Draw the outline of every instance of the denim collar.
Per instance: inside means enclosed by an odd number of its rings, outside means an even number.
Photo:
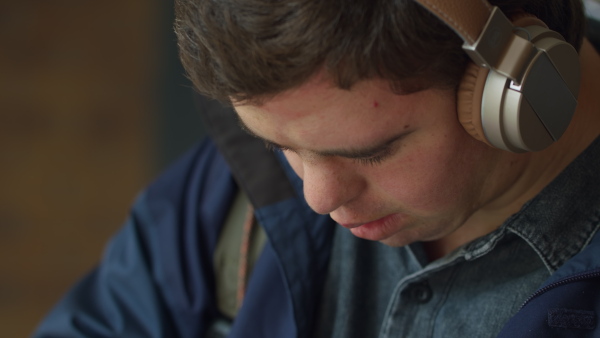
[[[468,260],[474,259],[490,252],[506,233],[514,233],[528,243],[544,263],[549,272],[552,273],[580,251],[587,245],[599,228],[600,222],[600,181],[597,170],[600,166],[600,139],[597,139],[581,154],[555,179],[534,198],[525,204],[520,211],[512,216],[497,230],[467,245],[463,249],[464,257]]]

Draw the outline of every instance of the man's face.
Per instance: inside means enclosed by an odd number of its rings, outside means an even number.
[[[493,198],[496,190],[497,151],[469,136],[457,121],[454,90],[430,89],[408,95],[398,95],[391,92],[386,82],[379,80],[361,81],[349,91],[336,88],[327,80],[316,77],[299,88],[285,92],[257,106],[239,104],[236,109],[242,122],[250,132],[281,148],[292,167],[304,182],[305,199],[315,212],[330,215],[333,219],[359,237],[395,246],[405,245],[416,241],[439,239],[459,228],[472,213]]]

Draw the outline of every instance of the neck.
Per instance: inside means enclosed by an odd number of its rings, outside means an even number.
[[[439,258],[474,239],[494,231],[509,217],[520,210],[525,203],[534,197],[562,172],[568,165],[600,135],[600,96],[597,92],[600,88],[600,56],[586,39],[580,51],[581,70],[582,74],[580,92],[578,98],[578,105],[571,123],[560,140],[546,149],[539,152],[506,156],[505,164],[500,170],[512,167],[514,179],[509,186],[473,213],[462,226],[452,233],[438,240],[425,243],[425,247],[431,260]],[[522,165],[513,165],[518,162]]]

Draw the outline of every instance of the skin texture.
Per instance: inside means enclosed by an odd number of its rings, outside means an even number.
[[[314,211],[329,215],[340,224],[351,229],[355,236],[395,246],[405,245],[420,240],[437,240],[457,231],[478,209],[494,200],[504,188],[514,182],[522,169],[524,157],[496,150],[470,137],[456,119],[454,90],[429,89],[408,95],[397,95],[390,91],[386,82],[378,80],[363,81],[349,91],[336,88],[323,76],[318,76],[299,88],[279,95],[258,106],[238,105],[236,109],[243,123],[250,132],[281,148],[294,170],[303,180],[306,200]],[[515,168],[506,171],[507,166]]]
[[[385,81],[375,79],[360,82],[350,90],[337,89],[321,72],[301,86],[265,100],[260,104],[234,104],[241,121],[248,131],[275,147],[281,148],[292,167],[304,182],[305,199],[316,213],[327,214],[358,237],[379,241],[392,246],[400,246],[423,240],[431,260],[440,257],[460,246],[497,228],[526,202],[537,194],[598,136],[600,100],[592,88],[600,88],[597,72],[600,62],[598,55],[585,41],[582,50],[582,89],[574,119],[560,141],[540,152],[516,154],[493,148],[469,136],[457,120],[454,90],[430,89],[407,95],[399,95],[392,92]]]

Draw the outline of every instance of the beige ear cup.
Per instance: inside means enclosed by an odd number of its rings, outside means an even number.
[[[457,92],[457,108],[458,118],[463,127],[472,137],[489,145],[492,146],[487,140],[484,134],[481,118],[481,105],[483,90],[490,69],[481,67],[470,61],[467,66]]]
[[[464,129],[472,136],[476,139],[492,146],[485,136],[482,124],[481,112],[483,92],[489,71],[489,69],[481,67],[472,62],[469,62],[458,88],[457,95],[457,110],[458,118]],[[540,20],[533,16],[523,13],[514,17],[513,24],[517,27],[524,27],[536,25],[546,28],[548,27]]]

